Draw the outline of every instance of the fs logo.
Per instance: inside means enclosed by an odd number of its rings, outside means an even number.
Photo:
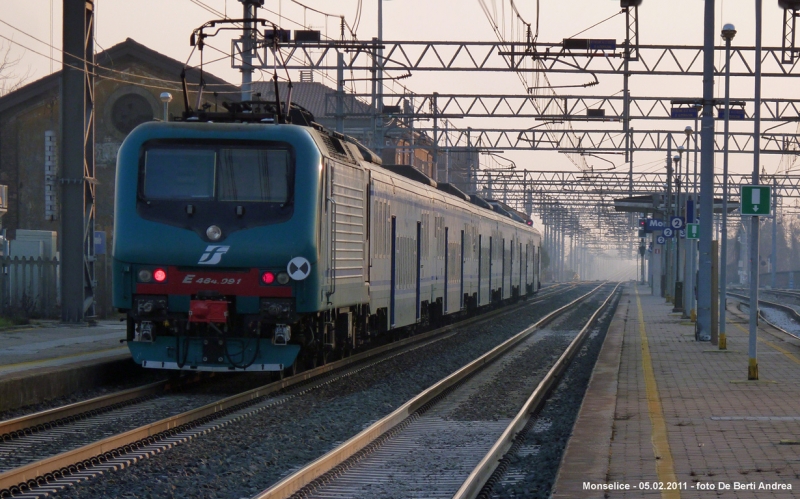
[[[218,264],[221,260],[223,254],[227,253],[231,246],[208,245],[204,253],[198,262],[199,265],[214,265]]]

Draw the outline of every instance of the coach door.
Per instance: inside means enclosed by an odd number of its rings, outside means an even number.
[[[528,250],[529,246],[527,242],[525,245],[524,270],[524,272],[521,268],[520,277],[520,292],[523,294],[527,294],[528,275],[529,259],[529,254]],[[522,287],[524,283],[525,287]],[[522,251],[522,248],[519,249]]]
[[[506,253],[505,243],[505,239],[502,239],[501,260],[501,272],[500,295],[500,300],[505,299],[506,281],[506,273],[507,269],[506,262],[507,258]]]
[[[449,228],[445,226],[444,231],[444,245],[445,249],[444,262],[444,312],[446,313],[448,310],[448,304],[450,273],[449,275],[450,267],[449,269],[450,261],[449,234]]]
[[[492,262],[492,256],[492,252],[493,240],[492,236],[489,236],[489,272],[487,272],[489,275],[489,301],[492,302]]]
[[[396,287],[397,254],[396,247],[396,216],[391,216],[391,253],[390,276],[390,326],[395,327],[395,309]]]
[[[422,223],[417,221],[416,242],[416,298],[415,302],[416,304],[416,320],[419,321],[421,316],[421,272],[422,264],[421,260],[422,256],[421,246],[422,236]]]
[[[460,284],[459,288],[460,298],[459,305],[460,309],[464,309],[464,278],[465,256],[465,234],[464,230],[461,230],[460,257],[460,276],[459,280]]]
[[[518,259],[520,260],[519,265],[518,293],[523,294],[523,280],[524,282],[523,273],[523,266],[522,247],[522,243],[518,241]]]
[[[478,297],[478,303],[475,305],[480,305],[481,301],[482,271],[483,256],[482,243],[482,235],[478,235],[478,294],[477,292]]]

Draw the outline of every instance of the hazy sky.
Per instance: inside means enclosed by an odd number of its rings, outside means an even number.
[[[191,50],[187,42],[192,29],[215,17],[202,4],[236,18],[241,16],[241,4],[235,0],[96,0],[97,10],[96,38],[98,51],[130,38],[178,60],[185,61]],[[509,0],[384,0],[384,39],[389,40],[472,40],[495,41],[496,36],[482,7],[486,6],[506,36],[511,35]],[[49,55],[51,49],[45,44],[52,39],[55,44],[53,70],[60,69],[61,21],[61,0],[0,1],[0,27],[0,34],[28,47],[28,52],[14,46],[13,54],[22,57],[18,72],[31,71],[29,81],[48,75],[52,61],[32,51]],[[704,2],[700,0],[645,0],[639,10],[640,44],[702,44]],[[620,9],[618,0],[540,0],[539,42],[558,42],[615,15]],[[339,15],[343,15],[350,26],[355,24],[359,0],[300,0],[303,4],[336,15],[328,18],[305,9],[290,0],[267,0],[260,15],[291,30],[304,23],[338,38]],[[418,73],[402,83],[416,92],[464,93],[521,93],[524,87],[514,74]],[[750,0],[716,0],[716,34],[724,23],[735,23],[738,32],[733,45],[754,46],[754,2]],[[636,96],[700,96],[702,92],[701,78],[664,78],[642,76],[631,78],[631,95]],[[575,168],[561,153],[532,151],[506,154],[521,167],[547,170]],[[782,13],[775,0],[764,0],[764,46],[779,46],[781,42]],[[616,38],[621,44],[625,34],[624,16],[618,15],[579,36],[590,38]],[[360,40],[369,39],[377,34],[377,0],[364,0],[357,34]],[[561,94],[610,95],[622,90],[622,77],[601,77],[601,84],[588,90],[559,90]],[[764,83],[764,97],[797,98],[798,84],[787,79]],[[209,66],[207,70],[237,85],[240,81],[240,73],[230,68],[228,59]],[[651,171],[664,167],[658,160],[664,155],[641,153],[634,157],[636,170]],[[633,122],[636,129],[683,129],[689,122]],[[744,78],[733,83],[733,98],[752,97],[753,79]],[[518,8],[524,20],[535,24],[537,1],[517,0]],[[752,171],[752,156],[737,155],[732,161],[733,171]],[[565,84],[586,82],[586,75],[553,76],[552,80]],[[775,171],[780,160],[780,156],[761,156],[768,171]],[[505,120],[503,126],[526,128],[536,124],[530,120]],[[230,40],[220,38],[209,43],[225,51],[230,49]],[[790,123],[779,130],[793,133],[797,126]],[[597,167],[607,166],[606,162],[589,159]],[[29,38],[23,32],[40,39],[43,43]],[[720,80],[714,90],[719,96]],[[464,122],[463,126],[482,126]],[[6,47],[8,40],[0,40]]]

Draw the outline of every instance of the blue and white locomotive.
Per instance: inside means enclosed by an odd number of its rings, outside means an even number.
[[[407,166],[382,166],[379,158],[355,141],[320,127],[270,123],[212,123],[202,117],[196,121],[146,123],[136,128],[123,143],[118,155],[113,256],[113,305],[127,316],[128,344],[134,360],[144,367],[209,371],[278,371],[296,366],[299,359],[312,363],[356,349],[392,329],[440,323],[450,317],[534,293],[540,285],[540,234],[518,216],[446,184],[438,184]]]

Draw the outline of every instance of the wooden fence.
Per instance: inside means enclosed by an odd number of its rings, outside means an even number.
[[[60,270],[59,261],[55,258],[51,259],[16,257],[0,257],[0,312],[5,316],[13,316],[29,318],[49,318],[56,319],[60,317],[59,289],[60,283],[59,274]]]

